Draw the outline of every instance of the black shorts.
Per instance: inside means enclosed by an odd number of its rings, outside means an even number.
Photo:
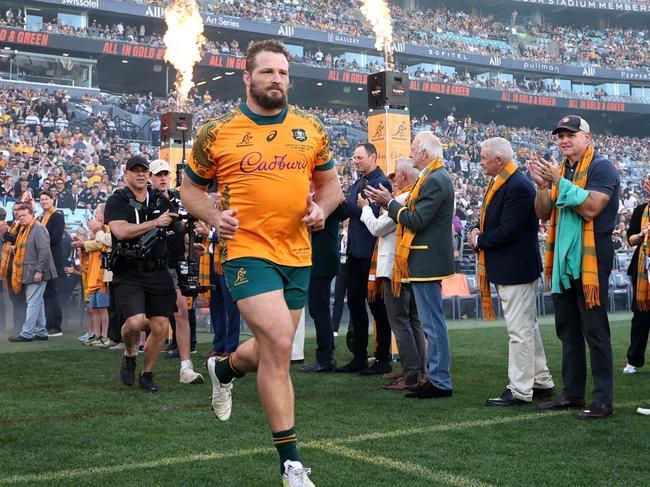
[[[135,315],[144,313],[149,318],[153,316],[170,317],[176,309],[176,292],[170,272],[166,269],[149,272],[126,272],[113,275],[113,287],[116,307],[125,319]]]

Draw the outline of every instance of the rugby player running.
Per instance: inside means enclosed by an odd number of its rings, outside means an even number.
[[[309,232],[323,229],[325,220],[343,198],[331,155],[326,130],[317,118],[289,104],[287,98],[289,83],[289,53],[279,41],[265,39],[249,46],[243,78],[246,89],[246,101],[219,118],[211,119],[200,128],[194,143],[181,189],[181,198],[189,213],[217,228],[220,238],[214,264],[222,267],[231,294],[254,336],[226,358],[211,357],[207,364],[213,385],[212,407],[217,418],[225,422],[231,416],[233,381],[249,372],[257,372],[257,386],[279,455],[283,486],[313,486],[297,449],[294,422],[294,395],[289,369],[293,337],[305,302],[311,263],[311,248]],[[215,177],[223,200],[221,211],[212,207],[205,189]],[[314,185],[315,193],[310,193],[310,181]]]

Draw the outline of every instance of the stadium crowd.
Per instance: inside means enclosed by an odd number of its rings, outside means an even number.
[[[649,31],[642,29],[604,28],[592,28],[572,25],[566,26],[536,23],[517,15],[515,11],[501,19],[491,15],[481,16],[447,8],[410,10],[391,3],[395,41],[468,51],[479,54],[498,55],[517,59],[623,68],[644,68],[648,66]],[[223,0],[212,5],[213,11],[242,18],[331,31],[352,36],[374,36],[369,24],[358,15],[358,2],[343,0],[328,3],[326,7],[314,0],[285,2],[280,0],[274,2],[252,3]]]
[[[155,134],[149,145],[121,139],[114,121],[104,114],[93,115],[87,122],[77,124],[71,104],[90,105],[94,103],[113,104],[129,112],[148,115],[155,119],[165,112],[175,108],[175,100],[133,95],[89,97],[74,101],[63,91],[46,92],[5,87],[0,89],[0,206],[6,207],[8,203],[38,201],[41,193],[48,192],[56,208],[72,210],[82,209],[91,222],[95,211],[116,188],[122,187],[126,160],[135,154],[152,160],[157,158],[159,135]],[[438,120],[429,119],[426,115],[412,120],[412,131],[431,130],[442,140],[446,165],[452,173],[456,200],[456,219],[462,230],[461,237],[478,222],[481,201],[487,182],[480,170],[480,143],[487,138],[503,137],[510,141],[516,152],[517,161],[526,173],[531,153],[559,156],[552,137],[547,130],[506,126],[476,121],[469,116],[459,117],[450,114]],[[616,249],[624,251],[629,248],[625,234],[633,208],[646,198],[641,181],[648,178],[649,145],[648,140],[610,135],[596,135],[595,146],[615,164],[623,182],[620,196],[619,227],[614,235]],[[343,187],[346,191],[357,177],[351,151],[362,140],[367,127],[366,114],[360,111],[319,107],[307,109],[319,117],[327,127]],[[214,100],[209,92],[194,89],[185,110],[194,115],[194,126],[198,127],[206,120],[239,104],[240,100]],[[71,234],[89,234],[92,230],[88,224],[78,227],[70,220],[66,229],[66,240],[72,242]],[[472,268],[474,255],[467,251],[459,256]],[[543,243],[546,229],[542,224],[540,234]]]
[[[502,19],[492,15],[482,16],[445,8],[417,10],[403,8],[394,4],[390,6],[392,12],[395,41],[482,54],[554,63],[588,65],[621,69],[648,68],[649,64],[650,33],[647,29],[599,28],[571,25],[558,25],[536,22],[518,17],[516,10]],[[242,18],[336,32],[351,36],[374,36],[370,25],[354,13],[359,8],[356,1],[338,0],[325,5],[315,1],[236,2],[232,0],[224,0],[209,5],[207,10]],[[103,24],[95,19],[86,27],[72,27],[53,17],[40,24],[43,31],[62,34],[143,43],[154,46],[163,46],[162,30],[148,32],[144,25],[126,25],[122,22]],[[9,8],[0,20],[0,25],[24,27],[25,19],[21,10]],[[238,48],[224,41],[209,41],[206,45],[206,51],[241,54]]]

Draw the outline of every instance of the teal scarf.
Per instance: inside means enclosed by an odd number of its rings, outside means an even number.
[[[562,177],[559,183],[559,191],[555,206],[560,209],[558,225],[556,236],[553,268],[551,294],[558,294],[571,287],[571,280],[581,279],[582,245],[582,217],[571,208],[581,205],[587,199],[589,191],[581,188]]]

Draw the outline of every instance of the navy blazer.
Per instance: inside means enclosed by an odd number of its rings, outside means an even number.
[[[378,167],[365,176],[358,178],[350,188],[347,196],[342,205],[345,215],[349,218],[348,237],[347,254],[360,259],[371,259],[374,249],[376,239],[369,231],[365,225],[360,219],[361,215],[361,210],[357,203],[357,197],[363,184],[378,189],[380,184],[385,188],[392,192],[392,186],[380,167]],[[379,216],[379,207],[371,203],[370,205],[376,218]]]
[[[63,215],[60,211],[56,211],[50,218],[46,227],[48,231],[50,239],[50,246],[52,257],[59,275],[63,275],[64,257],[61,242],[65,228],[65,220]]]
[[[485,252],[486,270],[489,281],[496,284],[508,285],[530,283],[538,278],[542,270],[542,265],[538,241],[539,220],[534,210],[535,190],[530,180],[518,169],[497,192],[488,206],[485,217],[483,233],[478,237],[478,247]]]

